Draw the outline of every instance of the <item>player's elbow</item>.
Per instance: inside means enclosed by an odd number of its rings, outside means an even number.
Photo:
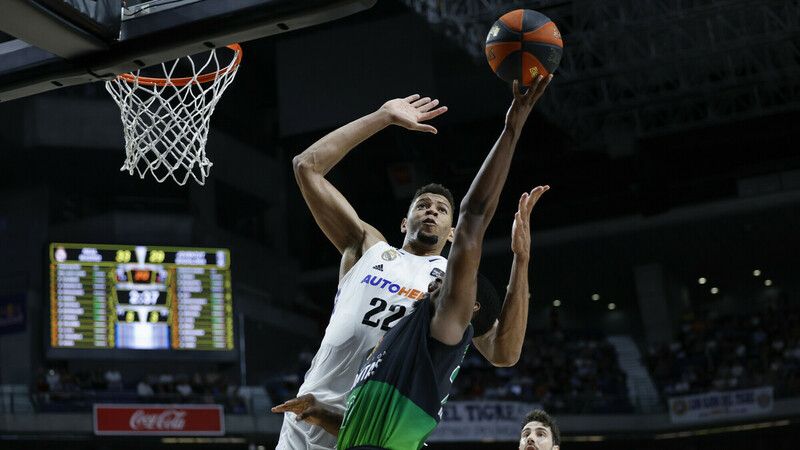
[[[460,212],[458,222],[461,227],[467,226],[475,232],[481,231],[485,230],[492,218],[496,204],[493,205],[485,201],[477,201],[473,200],[463,201],[460,207]]]
[[[490,219],[480,215],[475,215],[467,212],[463,212],[459,214],[458,225],[455,232],[455,237],[459,242],[458,246],[462,252],[469,254],[477,251],[477,254],[480,254],[483,236],[485,232]]]
[[[302,189],[306,186],[310,185],[313,178],[316,173],[313,161],[308,157],[302,154],[301,154],[294,157],[292,161],[296,182]]]
[[[295,156],[292,161],[293,169],[295,176],[299,178],[303,173],[308,173],[311,169],[311,164],[303,154]]]
[[[459,207],[460,214],[460,218],[481,217],[485,215],[490,205],[488,201],[478,199],[476,195],[469,194],[464,198]]]
[[[496,367],[511,367],[517,364],[520,358],[521,354],[521,350],[507,350],[505,351],[495,351],[495,352],[491,361],[492,365]]]

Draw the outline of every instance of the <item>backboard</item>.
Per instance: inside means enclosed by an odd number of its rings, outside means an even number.
[[[209,49],[247,41],[327,22],[370,8],[378,0],[143,0],[101,0],[91,3],[75,0],[4,0],[0,6],[0,101],[6,101],[66,86],[111,79],[117,75]],[[88,4],[94,4],[93,10],[86,10]]]

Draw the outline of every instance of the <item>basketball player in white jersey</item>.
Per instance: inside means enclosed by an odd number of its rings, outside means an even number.
[[[344,411],[348,394],[362,357],[398,320],[411,311],[411,306],[427,291],[430,283],[444,274],[447,262],[440,254],[447,242],[453,239],[454,202],[449,191],[438,185],[429,185],[418,191],[400,225],[405,238],[401,248],[391,247],[379,231],[362,220],[346,199],[325,177],[335,164],[360,143],[389,125],[398,125],[410,130],[437,133],[433,126],[423,123],[446,112],[447,107],[437,107],[440,101],[413,95],[407,98],[390,100],[377,110],[332,132],[313,144],[293,160],[295,176],[302,193],[318,225],[342,255],[339,273],[339,285],[331,318],[320,347],[297,395],[313,394],[318,401]],[[499,321],[475,332],[474,345],[492,364],[506,366],[515,364],[520,354],[528,313],[527,253],[519,259],[516,251],[510,281]],[[334,449],[337,439],[322,429],[296,419],[294,413],[285,413],[277,450],[311,450]],[[509,124],[507,114],[507,123],[496,146],[515,146],[520,130]],[[534,80],[535,102],[541,96],[551,79]]]

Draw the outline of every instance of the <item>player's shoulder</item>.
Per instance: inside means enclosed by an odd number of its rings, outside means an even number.
[[[376,257],[380,255],[384,256],[392,254],[392,255],[399,251],[398,249],[392,246],[388,242],[381,240],[375,242],[365,250],[362,256],[362,260],[365,257]]]
[[[345,252],[342,256],[342,261],[340,265],[340,283],[344,283],[356,273],[360,273],[372,266],[376,260],[380,259],[382,254],[387,256],[392,251],[397,251],[385,241],[379,241],[374,243],[360,255],[356,255],[352,252]]]
[[[387,244],[388,245],[379,252],[380,258],[387,262],[391,262],[395,261],[405,263],[404,266],[407,265],[417,267],[421,266],[426,267],[433,267],[438,266],[445,267],[447,263],[447,259],[445,257],[438,255],[417,255],[402,249],[393,247]]]

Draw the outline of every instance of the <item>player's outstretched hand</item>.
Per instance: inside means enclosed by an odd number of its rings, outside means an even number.
[[[321,425],[321,419],[320,417],[323,412],[322,404],[318,402],[312,394],[306,394],[287,401],[280,405],[275,406],[270,411],[280,413],[291,412],[297,415],[296,421],[304,421],[313,425]]]
[[[520,88],[519,81],[515,79],[513,83],[513,87],[514,99],[508,111],[506,118],[506,124],[518,128],[523,126],[530,112],[535,104],[542,95],[553,78],[552,73],[546,77],[539,75],[533,79],[532,83],[526,93],[521,93]]]
[[[421,98],[417,93],[408,97],[401,99],[400,98],[388,101],[380,108],[385,112],[389,114],[390,119],[390,123],[401,126],[407,129],[426,132],[437,133],[436,128],[430,125],[421,123],[432,119],[446,112],[447,106],[436,107],[440,104],[438,99],[432,99],[428,97]]]
[[[512,239],[511,246],[514,253],[519,256],[528,256],[531,248],[530,225],[530,215],[533,208],[543,194],[549,190],[549,185],[538,186],[529,193],[523,193],[520,199],[519,204],[518,212],[516,212],[514,222],[512,228]]]

